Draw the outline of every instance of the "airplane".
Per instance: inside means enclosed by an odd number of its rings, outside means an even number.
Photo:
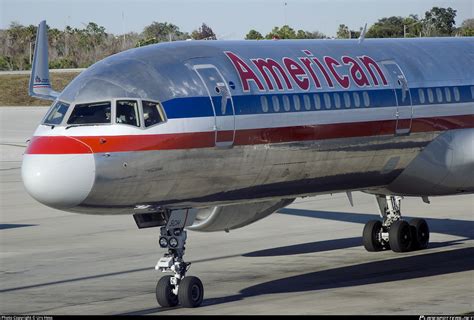
[[[403,220],[401,213],[402,197],[420,197],[427,203],[430,196],[474,193],[474,38],[369,39],[345,40],[178,41],[131,49],[108,57],[84,70],[60,93],[53,90],[49,77],[47,27],[43,20],[38,27],[29,91],[31,96],[54,101],[29,142],[22,161],[22,179],[27,192],[40,203],[60,210],[93,215],[131,214],[139,228],[159,227],[158,243],[166,252],[157,262],[155,270],[171,273],[158,280],[155,297],[160,306],[199,307],[205,294],[200,278],[187,275],[190,265],[184,259],[187,230],[206,232],[238,229],[266,217],[293,202],[297,198],[345,191],[352,203],[351,191],[362,191],[375,196],[381,217],[368,222],[362,231],[362,243],[367,251],[391,250],[397,252],[426,249],[429,242],[429,226],[424,219]]]

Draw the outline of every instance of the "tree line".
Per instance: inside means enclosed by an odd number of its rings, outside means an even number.
[[[204,23],[198,28],[190,33],[182,31],[178,26],[168,22],[154,22],[144,28],[141,33],[130,32],[126,34],[118,35],[107,33],[104,27],[90,21],[84,28],[74,28],[67,26],[64,30],[48,27],[50,68],[71,68],[86,67],[110,55],[132,48],[162,42],[193,39],[198,40],[216,40],[217,36],[211,27]],[[382,18],[368,28],[366,38],[424,37],[445,36],[474,36],[474,19],[464,20],[459,28],[455,27],[456,9],[433,7],[430,11],[426,11],[424,17],[420,18],[416,15],[410,15],[406,17],[395,16]],[[25,26],[13,21],[8,29],[0,30],[0,70],[29,70],[31,66],[37,27],[33,25]],[[318,31],[296,30],[287,25],[274,27],[270,32],[265,35],[254,29],[250,30],[245,36],[245,40],[276,39],[324,39],[329,37]],[[340,24],[335,37],[341,39],[358,38],[362,30],[351,30],[346,24]]]
[[[423,18],[418,17],[418,15],[411,14],[407,17],[394,16],[382,18],[368,28],[365,38],[391,38],[414,37],[466,36],[474,36],[474,19],[468,19],[464,20],[459,28],[455,27],[456,10],[449,7],[447,8],[433,7],[430,11],[426,11]],[[301,30],[295,30],[287,25],[280,27],[276,27],[269,33],[264,36],[258,31],[253,29],[248,32],[245,39],[249,40],[272,39],[315,39],[330,38],[317,31],[312,32]],[[358,38],[362,30],[351,30],[346,24],[340,24],[335,37],[339,39]]]
[[[68,26],[63,30],[47,26],[48,34],[50,68],[84,68],[110,55],[132,48],[165,41],[171,41],[191,39],[199,40],[204,39],[216,39],[216,36],[210,27],[203,22],[202,26],[190,33],[180,31],[179,27],[171,23],[154,22],[144,28],[143,32],[139,34],[134,32],[121,35],[116,35],[106,32],[105,27],[90,21],[84,28],[73,28]],[[37,29],[35,25],[24,26],[16,22],[12,22],[7,30],[0,30],[0,70],[27,70],[31,69]]]

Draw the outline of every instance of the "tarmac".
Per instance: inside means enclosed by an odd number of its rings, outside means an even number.
[[[131,216],[96,216],[67,213],[43,206],[28,195],[22,185],[20,172],[21,158],[26,142],[45,113],[46,108],[10,107],[0,109],[0,314],[31,314],[46,315],[69,314],[141,315],[158,314],[172,315],[189,314],[321,314],[390,315],[401,314],[434,315],[472,314],[474,308],[474,195],[431,197],[431,204],[423,203],[420,198],[404,198],[401,211],[407,217],[423,217],[428,221],[431,231],[430,245],[426,250],[404,253],[388,251],[369,253],[363,248],[361,236],[364,223],[379,216],[374,196],[359,192],[353,193],[354,207],[351,207],[345,193],[299,199],[291,205],[252,225],[229,232],[208,233],[188,232],[186,259],[192,263],[189,275],[199,276],[204,284],[205,295],[203,305],[195,309],[158,307],[155,297],[155,285],[161,275],[153,268],[163,251],[158,245],[158,230],[154,228],[138,230]]]

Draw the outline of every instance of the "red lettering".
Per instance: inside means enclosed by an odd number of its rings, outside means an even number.
[[[374,83],[374,85],[378,86],[379,84],[378,80],[373,71],[374,68],[375,70],[379,76],[383,84],[384,85],[388,85],[387,81],[382,71],[378,65],[375,60],[368,56],[361,56],[357,58],[363,63],[365,67],[368,71]]]
[[[337,67],[341,66],[341,65],[338,61],[331,57],[325,55],[324,60],[330,71],[333,75],[337,82],[344,88],[349,88],[350,83],[349,76],[345,75],[341,77],[337,72],[335,69],[335,65]]]
[[[333,88],[334,86],[332,81],[328,73],[324,67],[321,63],[317,58],[312,58],[312,59],[317,65],[321,72],[322,72],[329,87]]]
[[[321,88],[321,85],[319,80],[312,67],[311,66],[312,63],[310,59],[306,57],[301,57],[303,58],[299,58],[300,60],[305,66],[309,72],[317,88]]]
[[[267,71],[268,71],[276,84],[279,90],[284,90],[283,86],[279,76],[276,74],[276,69],[284,79],[288,89],[292,89],[292,85],[282,66],[274,60],[270,59],[263,59],[259,58],[257,59],[251,59],[251,60],[260,72],[265,80],[269,89],[269,90],[273,90],[273,84],[269,76]]]
[[[295,61],[289,58],[285,57],[284,59],[283,57],[283,62],[288,71],[288,72],[292,78],[296,83],[302,90],[308,90],[309,88],[309,80],[307,75],[304,69]]]
[[[351,76],[353,80],[357,85],[361,87],[368,86],[370,85],[369,81],[363,69],[362,68],[355,59],[352,58],[347,56],[343,56],[342,58],[342,62],[346,65],[350,65],[350,70]]]
[[[264,90],[264,87],[260,80],[250,67],[241,59],[236,55],[231,52],[228,51],[224,52],[231,61],[239,75],[244,92],[250,91],[250,87],[249,82],[252,81],[256,84],[259,90]]]

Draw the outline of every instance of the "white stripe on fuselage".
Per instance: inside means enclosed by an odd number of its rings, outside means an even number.
[[[235,121],[237,130],[316,125],[391,120],[395,120],[397,107],[362,108],[356,109],[338,109],[310,111],[286,112],[262,114],[237,115]],[[169,119],[166,124],[154,126],[146,130],[127,125],[104,125],[72,127],[68,129],[58,126],[53,130],[48,126],[39,126],[34,136],[52,136],[56,135],[77,136],[97,136],[104,135],[108,136],[187,133],[212,131],[215,124],[214,117],[199,117],[197,118],[189,118]],[[413,118],[421,118],[464,115],[474,114],[474,105],[471,101],[464,103],[421,105],[413,107]],[[231,128],[233,120],[231,116],[225,116],[225,122],[230,125],[226,128]]]

